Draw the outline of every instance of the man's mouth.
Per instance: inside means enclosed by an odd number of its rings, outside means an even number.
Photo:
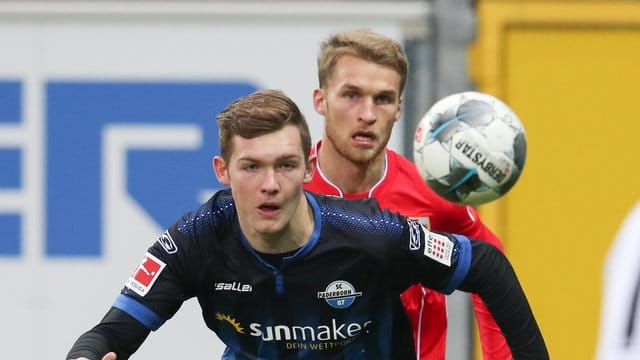
[[[268,212],[268,213],[280,210],[280,206],[273,204],[263,204],[259,206],[258,209],[264,212]]]
[[[374,142],[376,138],[375,135],[368,133],[356,133],[356,134],[352,136],[352,139],[359,143],[362,143],[369,144]]]

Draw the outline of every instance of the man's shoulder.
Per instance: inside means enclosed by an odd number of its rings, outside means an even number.
[[[393,185],[386,188],[387,191],[404,191],[411,188],[411,192],[422,198],[427,197],[431,198],[435,195],[425,181],[423,180],[413,162],[397,152],[388,148],[386,151],[388,162],[388,171],[387,178]]]
[[[327,220],[341,226],[343,225],[354,226],[357,228],[366,228],[374,224],[384,223],[393,224],[401,220],[398,215],[381,207],[377,199],[373,197],[360,199],[349,199],[330,195],[326,195],[309,192],[309,194],[315,198],[318,204],[319,210],[321,212],[323,220]]]
[[[387,148],[386,152],[388,161],[388,173],[384,181],[374,193],[375,197],[379,198],[381,206],[385,207],[411,217],[417,216],[422,217],[427,216],[431,218],[445,217],[452,216],[456,206],[438,195],[434,192],[420,175],[413,162],[395,151]]]
[[[210,233],[214,228],[219,229],[220,227],[227,226],[234,223],[233,219],[236,215],[235,204],[229,189],[225,189],[219,191],[214,194],[205,202],[195,209],[184,214],[174,225],[175,229],[181,233],[191,238],[195,238],[199,237],[204,233]]]
[[[346,212],[357,212],[370,211],[374,212],[381,211],[381,209],[376,198],[349,199],[339,196],[315,192],[311,190],[307,190],[308,194],[316,199],[321,211],[324,211],[328,209],[340,209]]]
[[[322,224],[322,233],[329,238],[350,241],[382,244],[387,240],[401,235],[405,222],[399,214],[382,209],[375,198],[351,199],[328,195],[322,195],[314,193],[308,193],[317,200]]]
[[[401,154],[394,150],[387,148],[386,153],[389,161],[394,161],[398,167],[402,168],[406,168],[411,171],[415,173],[415,175],[419,177],[419,174],[417,170],[413,161],[407,158]]]

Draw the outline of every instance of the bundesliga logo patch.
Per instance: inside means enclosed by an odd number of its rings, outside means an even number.
[[[447,266],[451,266],[451,261],[453,246],[453,242],[446,236],[434,233],[429,233],[427,237],[424,255],[443,264]]]
[[[147,252],[141,263],[125,284],[125,286],[141,296],[145,296],[149,291],[154,283],[157,279],[164,268],[166,264],[151,254]]]

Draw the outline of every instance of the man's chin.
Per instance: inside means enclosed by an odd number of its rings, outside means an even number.
[[[379,155],[380,151],[376,149],[369,149],[365,150],[351,151],[348,158],[353,163],[361,165],[365,165],[370,163]]]
[[[282,232],[283,228],[280,223],[276,220],[272,221],[262,221],[258,224],[254,224],[254,229],[260,236],[268,238],[269,237],[278,235]]]

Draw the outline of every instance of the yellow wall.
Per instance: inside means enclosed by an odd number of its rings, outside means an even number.
[[[491,93],[503,99],[519,114],[527,130],[528,156],[523,174],[518,183],[504,199],[484,206],[480,210],[490,226],[498,232],[527,292],[553,359],[590,359],[594,356],[599,319],[603,259],[623,217],[640,195],[640,2],[616,1],[569,2],[565,1],[485,1],[478,2],[479,34],[472,50],[472,74],[479,90]]]

